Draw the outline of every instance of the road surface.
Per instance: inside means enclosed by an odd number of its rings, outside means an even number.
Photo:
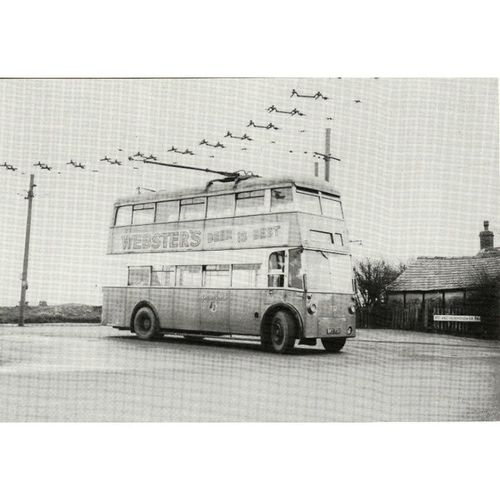
[[[128,333],[94,325],[28,325],[24,329],[13,326],[0,326],[0,421],[127,421],[231,421],[355,422],[360,421],[451,421],[500,419],[500,342],[460,338],[446,335],[384,330],[360,330],[356,339],[350,340],[340,354],[328,354],[319,347],[298,346],[292,355],[278,355],[262,351],[258,343],[215,340],[197,342],[171,337],[155,342],[140,341]]]

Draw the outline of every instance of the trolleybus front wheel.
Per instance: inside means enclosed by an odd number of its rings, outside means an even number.
[[[159,323],[157,318],[154,312],[148,307],[142,307],[135,314],[133,323],[135,332],[138,337],[142,340],[151,340],[160,338],[163,336],[159,330]]]
[[[293,349],[296,338],[296,328],[295,323],[291,315],[285,311],[278,311],[272,318],[270,326],[270,344],[274,352],[282,354],[288,352]]]
[[[324,347],[327,352],[335,353],[341,351],[344,346],[346,342],[346,338],[329,339],[323,338],[321,341]]]

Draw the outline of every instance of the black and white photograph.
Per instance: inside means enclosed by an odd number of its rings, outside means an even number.
[[[481,0],[471,7],[424,2],[406,6],[396,2],[333,4],[200,2],[67,4],[52,0],[42,4],[20,3],[5,11],[0,79],[0,467],[5,498],[180,498],[385,498],[495,498],[496,457],[500,434],[500,248],[499,89],[495,50],[498,27],[489,7]]]
[[[498,420],[500,413],[499,345],[500,333],[499,308],[500,247],[495,244],[495,231],[500,232],[498,168],[498,83],[496,79],[390,78],[336,78],[176,79],[10,79],[1,81],[2,234],[10,236],[2,247],[1,421],[98,422],[337,422]]]

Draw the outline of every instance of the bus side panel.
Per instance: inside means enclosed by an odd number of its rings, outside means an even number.
[[[261,301],[262,290],[258,289],[232,289],[230,292],[230,310],[229,314],[230,332],[235,334],[260,335],[261,310],[262,312]],[[257,312],[257,318],[255,315]]]
[[[349,307],[353,305],[352,294],[334,294],[333,299],[334,316],[339,317],[344,317],[345,321],[346,333],[348,328],[351,327],[352,329],[352,334],[355,334],[356,326],[356,319],[355,314],[349,313]]]
[[[143,300],[148,301],[150,300],[150,292],[149,288],[145,287],[126,287],[126,316],[127,326],[130,326],[131,316],[136,305]]]
[[[297,338],[302,338],[307,337],[306,331],[307,329],[307,320],[308,320],[306,312],[304,294],[301,290],[300,292],[291,290],[287,290],[284,295],[284,302],[293,306],[296,310],[299,316],[300,316],[302,328],[297,331]]]
[[[291,306],[300,317],[302,328],[299,328],[296,333],[297,338],[312,337],[315,335],[308,334],[308,319],[305,313],[304,297],[304,293],[300,291],[290,290],[282,288],[272,288],[262,292],[263,314],[276,304],[281,304],[287,306]],[[312,331],[316,332],[317,330],[314,326]]]
[[[174,294],[173,317],[173,329],[200,331],[201,327],[200,316],[201,318],[200,305],[200,294],[204,291],[197,288],[174,288]]]
[[[200,301],[199,305],[201,318],[201,328],[203,331],[207,331],[223,333],[229,333],[229,305],[230,291],[227,289],[202,289],[200,295]]]
[[[125,304],[126,300],[126,288],[112,287],[103,287],[103,304],[102,325],[109,325],[115,327],[128,327],[128,321],[126,317]]]
[[[160,326],[163,329],[170,329],[174,328],[174,298],[175,290],[172,288],[152,288],[150,291],[150,299],[152,304],[156,309],[158,313]]]

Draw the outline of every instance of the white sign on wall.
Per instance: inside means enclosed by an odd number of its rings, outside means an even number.
[[[434,321],[443,321],[466,322],[478,322],[482,321],[480,316],[465,315],[434,315]]]

